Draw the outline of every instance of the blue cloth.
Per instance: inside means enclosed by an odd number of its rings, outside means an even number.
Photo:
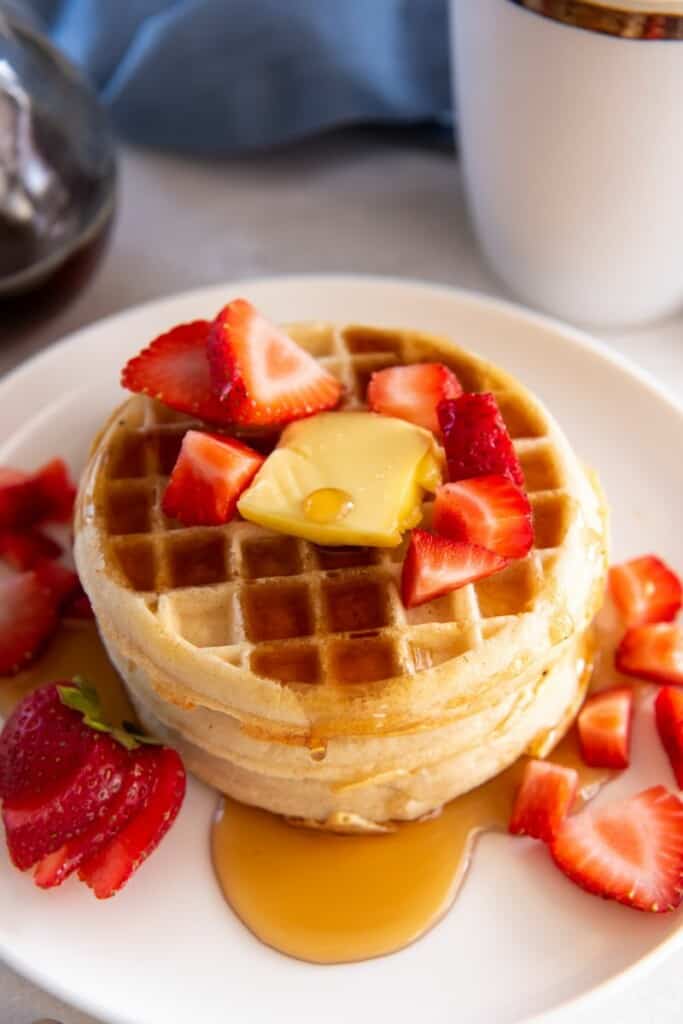
[[[120,131],[133,141],[206,153],[232,153],[296,139],[335,126],[371,122],[412,123],[444,120],[450,105],[447,0],[10,0],[40,20],[51,37],[93,80]]]

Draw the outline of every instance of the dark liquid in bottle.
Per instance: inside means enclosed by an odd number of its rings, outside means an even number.
[[[113,174],[111,162],[104,160],[100,170],[83,167],[78,161],[58,124],[36,110],[32,123],[36,146],[46,164],[52,168],[58,177],[63,198],[47,216],[39,216],[31,224],[19,225],[0,214],[0,309],[3,338],[9,338],[27,326],[54,314],[86,285],[104,253],[113,219]],[[8,279],[65,251],[70,254],[45,276],[23,289],[7,291]]]

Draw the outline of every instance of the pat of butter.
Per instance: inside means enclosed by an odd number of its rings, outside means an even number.
[[[323,545],[361,545],[388,547],[399,545],[402,533],[421,521],[424,491],[434,492],[441,483],[443,456],[431,433],[406,421],[367,412],[330,412],[294,422],[283,431],[278,447],[271,453],[237,505],[242,517],[272,530],[298,536]]]

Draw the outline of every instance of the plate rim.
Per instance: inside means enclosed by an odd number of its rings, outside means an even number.
[[[428,303],[431,293],[483,311],[491,310],[520,323],[530,323],[615,367],[649,391],[683,422],[683,401],[651,372],[584,328],[576,327],[558,318],[530,309],[522,304],[481,291],[415,277],[349,273],[305,272],[256,276],[239,276],[186,290],[170,292],[120,310],[81,326],[56,340],[0,377],[0,404],[5,393],[23,382],[21,378],[48,371],[50,364],[66,348],[79,343],[91,332],[110,330],[130,319],[175,301],[199,302],[206,296],[222,289],[226,291],[267,287],[301,287],[311,282],[318,288],[350,288],[377,285],[406,288]],[[565,999],[539,1014],[524,1018],[525,1024],[550,1024],[551,1020],[566,1018],[572,1012],[583,1009],[591,1002],[601,1002],[613,992],[636,982],[668,957],[683,943],[683,917],[678,927],[637,960],[576,996]],[[14,955],[11,948],[1,945],[0,958],[19,975],[69,1005],[97,1017],[101,1017],[102,1007],[62,986],[58,979],[46,981],[38,968]],[[33,411],[12,427],[0,446],[0,453],[12,441],[15,431],[27,427],[37,412]],[[107,1012],[106,1020],[114,1024],[135,1024],[134,1019]]]
[[[292,274],[238,277],[185,290],[167,293],[112,313],[77,328],[36,352],[0,377],[0,395],[24,375],[30,373],[43,361],[51,361],[62,350],[88,332],[109,327],[174,300],[189,301],[220,289],[229,290],[234,284],[244,288],[271,286],[298,286],[310,280],[318,286],[345,287],[368,284],[405,287],[426,293],[435,292],[475,306],[490,307],[505,315],[521,319],[569,338],[579,348],[588,351],[633,377],[668,404],[675,413],[683,418],[683,401],[650,371],[591,333],[589,329],[575,326],[559,318],[532,309],[519,302],[489,294],[481,290],[464,288],[423,278],[351,273],[304,272]]]

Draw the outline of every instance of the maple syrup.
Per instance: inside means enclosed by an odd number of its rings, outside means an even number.
[[[364,960],[397,951],[416,940],[434,926],[450,908],[466,873],[477,838],[486,831],[506,831],[525,759],[484,785],[448,803],[439,814],[422,821],[397,824],[395,830],[382,835],[343,835],[291,826],[281,817],[225,798],[212,830],[212,851],[216,873],[227,900],[246,926],[264,943],[294,957],[315,963],[337,963]],[[575,768],[579,774],[579,795],[584,801],[612,776],[608,770],[587,768],[580,759],[575,731],[571,732],[552,754],[553,762]]]
[[[337,488],[322,488],[309,493],[304,502],[304,513],[310,521],[320,524],[329,524],[345,518],[353,509],[353,502],[348,492]]]
[[[525,759],[479,788],[458,798],[426,820],[396,824],[383,834],[343,835],[291,825],[282,817],[223,798],[210,836],[216,875],[229,905],[261,941],[291,956],[317,963],[333,963],[363,960],[393,952],[413,942],[435,925],[451,906],[466,873],[477,838],[486,831],[505,831]],[[0,680],[0,715],[6,715],[25,694],[45,683],[82,676],[98,690],[105,712],[114,724],[136,719],[120,679],[110,662],[93,622],[64,622],[45,653],[34,665],[15,677]],[[551,760],[578,770],[580,799],[588,799],[613,773],[586,767],[581,761],[574,729],[553,752]],[[325,757],[321,744],[311,743],[311,757]]]

